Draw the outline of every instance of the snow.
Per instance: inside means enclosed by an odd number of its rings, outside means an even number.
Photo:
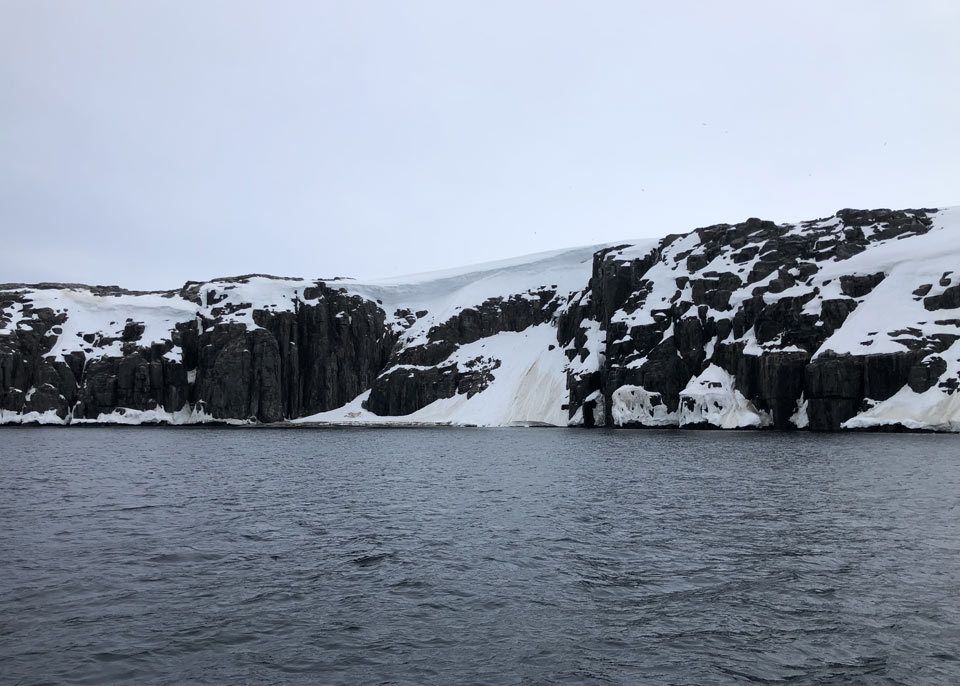
[[[93,419],[75,418],[69,414],[63,418],[59,417],[55,410],[40,412],[17,413],[0,409],[0,424],[83,425],[132,425],[153,424],[186,425],[214,423],[220,424],[239,425],[251,424],[250,420],[228,419],[217,419],[206,413],[200,408],[195,408],[185,405],[180,411],[168,412],[160,408],[141,410],[126,408],[116,408],[112,413],[105,413]]]
[[[611,256],[620,261],[628,261],[646,258],[655,250],[659,247],[661,239],[643,239],[624,242],[629,244],[611,253]]]
[[[621,310],[615,313],[612,318],[612,322],[622,322],[629,327],[654,324],[653,310],[669,308],[670,301],[677,289],[675,280],[678,266],[673,257],[678,253],[693,249],[700,243],[698,234],[692,233],[677,239],[664,250],[659,259],[647,272],[643,278],[648,281],[651,289],[647,296],[643,306],[632,312]],[[644,243],[639,250],[626,249],[612,253],[608,259],[622,260],[643,258],[651,252]],[[687,275],[685,269],[682,274]]]
[[[584,347],[587,353],[585,357],[577,356],[565,366],[570,373],[578,374],[598,370],[603,365],[605,333],[601,328],[600,323],[594,320],[586,320],[580,325],[586,336]]]
[[[809,424],[808,411],[808,403],[805,398],[801,395],[796,412],[791,416],[789,420],[793,425],[799,429],[803,429],[807,428]]]
[[[147,346],[169,340],[172,329],[179,323],[194,321],[197,310],[196,305],[177,296],[168,298],[158,294],[99,296],[86,289],[78,288],[29,289],[22,294],[34,309],[48,308],[57,313],[67,313],[66,321],[59,326],[62,330],[47,356],[58,359],[76,350],[83,350],[88,360],[122,355],[121,337],[128,320],[144,325],[144,331],[137,345]],[[95,334],[94,344],[83,341],[84,334]],[[97,345],[98,341],[109,338],[118,339],[110,344]]]
[[[438,272],[362,282],[352,280],[328,284],[364,298],[382,303],[381,307],[391,316],[397,309],[407,309],[413,312],[428,312],[406,331],[404,342],[409,345],[423,343],[430,328],[449,319],[465,308],[479,305],[487,299],[524,294],[541,289],[555,290],[558,295],[565,297],[583,288],[591,275],[593,255],[602,245],[571,248]]]
[[[728,372],[711,363],[699,376],[694,378],[680,394],[680,426],[705,424],[727,429],[752,427],[757,428],[767,426],[772,423],[771,417],[766,413],[759,410],[734,387],[734,379]]]
[[[960,263],[960,208],[949,208],[932,215],[934,225],[927,233],[873,245],[867,250],[846,260],[828,262],[822,266],[813,285],[829,292],[824,298],[840,297],[839,277],[845,275],[867,275],[882,272],[887,276],[865,296],[839,329],[832,334],[814,354],[815,358],[827,353],[873,354],[903,352],[909,348],[896,340],[906,338],[899,332],[908,327],[918,329],[925,338],[938,333],[956,333],[956,326],[934,322],[960,317],[960,310],[940,310],[932,312],[924,308],[923,299],[913,295],[914,290],[925,284],[933,284],[930,296],[942,292],[939,282],[944,273],[958,270]],[[876,336],[865,336],[866,332],[878,331]],[[782,295],[792,294],[786,290]]]
[[[593,403],[593,408],[591,413],[595,426],[605,426],[605,399],[600,390],[595,390],[584,398],[583,404],[577,408],[573,415],[567,422],[567,426],[584,426],[585,422],[584,417],[584,408],[589,403]]]
[[[886,400],[877,403],[867,410],[846,421],[842,428],[863,429],[900,425],[909,429],[960,432],[960,392],[946,393],[937,384],[919,394],[906,385],[895,394]],[[940,355],[947,363],[947,368],[940,378],[958,378],[960,374],[960,339]]]
[[[95,419],[83,419],[75,418],[70,420],[70,424],[106,424],[129,425],[152,424],[187,425],[215,423],[233,425],[244,425],[251,424],[251,420],[229,419],[217,419],[206,413],[200,408],[195,408],[185,405],[180,411],[168,412],[160,408],[148,410],[139,410],[128,408],[117,408],[112,413],[102,414]]]
[[[23,317],[22,311],[23,307],[21,303],[17,302],[13,302],[9,309],[0,311],[0,315],[6,315],[5,317],[0,316],[0,335],[10,335],[16,330]]]
[[[751,327],[738,339],[733,339],[734,342],[744,342],[745,344],[741,352],[743,355],[756,356],[762,356],[772,351],[781,352],[794,352],[805,353],[803,349],[795,345],[784,345],[780,343],[779,338],[760,344],[756,336],[756,331],[755,327]]]
[[[960,393],[946,394],[935,386],[922,393],[917,393],[905,385],[900,391],[890,398],[859,414],[843,423],[842,427],[848,429],[864,429],[900,425],[909,429],[960,432]]]
[[[643,386],[625,385],[616,389],[611,396],[611,410],[614,426],[636,425],[649,426],[677,426],[679,422],[678,412],[671,413],[661,400],[659,393],[647,391]]]
[[[199,290],[201,303],[205,305],[198,311],[208,318],[214,318],[215,311],[219,320],[224,322],[244,324],[250,330],[259,328],[253,320],[254,309],[276,312],[294,312],[298,299],[302,299],[303,289],[317,285],[315,280],[273,278],[264,276],[251,276],[239,281],[215,280],[201,285]],[[199,309],[193,304],[194,312]]]
[[[362,404],[369,392],[338,409],[294,420],[294,424],[350,424],[403,425],[438,424],[488,426],[527,426],[534,425],[563,426],[567,424],[565,377],[563,370],[567,360],[556,343],[556,329],[549,324],[541,324],[519,332],[503,332],[460,347],[442,366],[450,362],[462,362],[480,356],[500,360],[500,366],[492,370],[494,380],[487,389],[468,398],[465,394],[438,400],[414,413],[397,417],[382,417],[363,409]]]
[[[67,423],[58,416],[55,410],[50,410],[43,412],[38,412],[18,413],[0,409],[0,425],[13,424],[30,424],[53,425],[61,425]]]

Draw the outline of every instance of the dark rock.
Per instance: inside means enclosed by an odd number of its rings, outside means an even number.
[[[866,398],[876,401],[887,400],[905,385],[917,360],[917,354],[910,352],[860,356],[848,355],[823,355],[814,360],[806,367],[804,393],[808,403],[808,417],[811,430],[838,430],[842,422],[855,415]]]
[[[430,329],[427,334],[428,341],[435,344],[439,342],[460,345],[473,342],[497,333],[509,331],[518,332],[531,326],[549,321],[559,306],[555,291],[544,289],[534,293],[518,294],[505,299],[500,297],[488,299],[476,307],[465,308],[445,322]]]
[[[933,355],[922,360],[911,367],[908,377],[908,383],[911,389],[918,393],[924,392],[936,385],[940,378],[947,370],[947,363],[941,356]]]
[[[881,272],[869,275],[849,275],[840,277],[841,290],[844,295],[853,298],[858,298],[866,295],[886,277],[885,273]]]
[[[824,325],[831,333],[842,325],[851,312],[856,309],[857,305],[856,300],[839,298],[839,299],[824,300],[821,305],[821,318]]]
[[[381,416],[404,416],[412,413],[439,399],[450,398],[459,393],[470,397],[486,389],[495,377],[493,371],[501,365],[498,360],[478,358],[467,363],[463,371],[455,364],[420,369],[396,368],[384,374],[375,381],[365,405],[366,409]]]
[[[926,296],[923,301],[925,309],[931,311],[960,308],[960,284],[958,284],[947,288],[937,295]]]
[[[140,340],[145,330],[143,323],[128,320],[124,328],[121,339],[124,343],[134,342]]]

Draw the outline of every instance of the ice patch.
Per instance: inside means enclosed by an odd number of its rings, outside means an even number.
[[[720,367],[711,364],[699,376],[691,380],[687,386],[680,394],[679,426],[704,424],[728,429],[753,427],[758,428],[770,425],[773,421],[768,414],[759,410],[734,387],[733,377]]]
[[[677,426],[679,421],[678,413],[669,411],[667,407],[662,401],[660,393],[647,391],[643,386],[625,385],[616,389],[611,396],[611,409],[612,419],[615,426],[637,425],[648,426]]]
[[[796,411],[790,418],[789,420],[793,425],[799,429],[803,429],[807,428],[809,424],[808,411],[808,401],[801,395]]]

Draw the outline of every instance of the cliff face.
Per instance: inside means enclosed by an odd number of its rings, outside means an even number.
[[[942,309],[957,306],[953,294],[960,279],[953,273],[960,235],[943,224],[955,223],[956,211],[842,211],[830,218],[790,226],[753,219],[737,225],[711,226],[648,245],[617,246],[597,252],[589,285],[571,302],[558,327],[571,358],[568,379],[575,419],[590,425],[639,426],[657,425],[834,429],[889,425],[948,427],[956,418],[951,408],[960,354],[958,321]],[[915,412],[888,413],[893,404],[913,405]]]
[[[828,218],[793,225],[757,220],[712,226],[658,240],[567,250],[388,282],[285,279],[255,275],[188,284],[176,291],[146,292],[71,284],[0,284],[0,423],[279,422],[534,424],[602,426],[770,427],[780,429],[902,428],[960,431],[960,269],[960,213],[956,210],[844,210]]]

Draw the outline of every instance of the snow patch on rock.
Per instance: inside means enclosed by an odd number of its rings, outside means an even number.
[[[518,332],[502,332],[462,346],[444,363],[463,362],[480,357],[497,360],[501,363],[492,372],[493,380],[486,389],[469,397],[463,393],[437,400],[416,412],[401,416],[379,416],[363,408],[363,402],[369,394],[369,390],[341,408],[293,420],[297,424],[419,425],[426,424],[490,426],[563,426],[567,425],[565,376],[563,370],[567,359],[556,344],[556,330],[551,324],[543,324]]]
[[[669,411],[668,407],[663,403],[660,393],[647,391],[643,386],[625,385],[616,389],[611,396],[611,413],[614,426],[627,426],[631,425],[650,426],[675,426],[679,424],[679,418],[678,413]]]
[[[680,394],[679,426],[700,425],[708,425],[726,429],[743,428],[761,428],[772,424],[772,419],[768,414],[759,410],[734,387],[734,378],[720,367],[711,364],[698,376],[694,378]]]

